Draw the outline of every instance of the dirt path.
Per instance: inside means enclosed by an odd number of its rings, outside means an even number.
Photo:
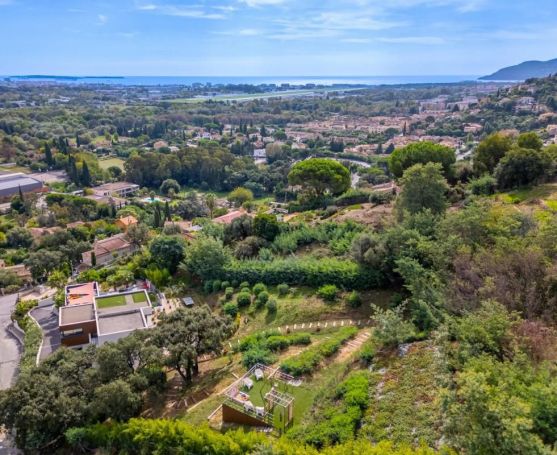
[[[371,330],[363,330],[354,338],[345,343],[338,353],[334,358],[334,362],[342,362],[346,360],[350,357],[361,348],[364,343],[370,338],[371,334]]]

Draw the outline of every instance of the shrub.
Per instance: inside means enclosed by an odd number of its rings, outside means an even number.
[[[267,291],[263,291],[257,296],[256,301],[256,305],[258,308],[262,307],[268,302],[269,298],[269,294]]]
[[[238,304],[237,304],[233,302],[229,302],[225,304],[224,303],[223,309],[224,313],[229,316],[233,318],[238,314]]]
[[[245,281],[244,281],[240,283],[239,288],[250,288],[250,286],[249,282]]]
[[[258,363],[266,364],[270,364],[274,363],[275,359],[274,355],[267,349],[263,348],[259,346],[255,346],[248,350],[243,353],[242,363],[245,368],[250,368]]]
[[[289,293],[290,288],[289,288],[288,284],[284,283],[277,285],[277,291],[279,295],[280,296],[284,297],[285,296]]]
[[[350,307],[355,308],[361,307],[362,301],[360,294],[356,291],[352,291],[347,298],[347,301]]]
[[[227,300],[231,300],[232,296],[233,296],[234,290],[232,287],[227,287],[225,290],[225,299]]]
[[[374,345],[369,342],[364,345],[359,354],[360,359],[364,362],[368,364],[370,364],[373,360],[376,354],[376,349]]]
[[[318,289],[317,294],[320,297],[324,300],[328,302],[333,302],[337,299],[338,289],[335,285],[329,284],[328,285],[324,285]]]
[[[335,205],[342,206],[347,206],[364,203],[368,202],[370,197],[370,192],[357,189],[350,189],[343,194],[335,199]]]
[[[497,180],[489,174],[487,174],[475,179],[470,181],[468,187],[471,193],[475,195],[484,195],[486,196],[494,194],[496,189],[497,184]]]
[[[282,336],[278,335],[280,336],[272,336],[268,338],[267,339],[267,347],[272,351],[280,351],[286,349],[290,344],[289,340],[286,336]]]
[[[219,280],[214,280],[213,283],[212,291],[215,292],[219,292],[221,289],[221,281]]]
[[[251,303],[251,294],[244,292],[240,292],[237,296],[236,301],[237,299],[237,305],[240,307],[246,307],[250,305]]]
[[[229,282],[227,281],[222,281],[220,284],[220,290],[225,290],[231,286]]]
[[[203,289],[206,294],[209,294],[213,292],[213,282],[210,280],[206,281],[205,281],[203,285]]]
[[[380,205],[386,204],[390,202],[395,198],[395,194],[392,192],[383,192],[375,191],[370,194],[369,198],[369,202],[373,204]]]
[[[292,334],[289,338],[290,344],[293,345],[309,345],[311,342],[311,336],[309,333],[303,332],[297,332],[299,333]]]
[[[258,283],[254,285],[252,291],[255,296],[257,296],[262,292],[267,290],[266,286],[262,283]]]
[[[241,288],[240,292],[245,293],[247,293],[251,295],[251,289],[248,287],[245,287]]]
[[[267,302],[266,307],[269,313],[276,313],[277,309],[277,301],[274,299],[269,299]]]

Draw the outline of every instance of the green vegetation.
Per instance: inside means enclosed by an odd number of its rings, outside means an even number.
[[[145,303],[147,302],[147,298],[144,292],[136,292],[132,294],[131,294],[133,302],[136,303]]]
[[[96,299],[97,307],[101,309],[103,308],[107,308],[126,305],[126,301],[125,296],[121,295],[112,295],[114,296],[101,297]]]
[[[286,372],[295,376],[299,376],[310,373],[316,368],[323,359],[330,357],[337,352],[344,343],[356,335],[357,329],[353,327],[346,327],[341,329],[327,340],[314,347],[307,349],[299,355],[294,358],[288,359],[281,363],[281,369]]]
[[[347,96],[342,89],[319,98],[278,99],[267,95],[284,93],[282,88],[218,85],[210,90],[223,98],[244,95],[252,99],[243,103],[212,101],[174,105],[172,98],[206,96],[207,87],[170,87],[148,101],[139,87],[97,91],[85,85],[49,85],[47,100],[43,86],[4,84],[0,93],[0,160],[26,170],[65,171],[70,181],[53,183],[43,205],[36,195],[20,191],[9,201],[9,212],[0,216],[0,286],[4,292],[18,292],[25,280],[8,267],[28,267],[32,282],[54,288],[56,305],[63,304],[66,283],[95,281],[109,294],[138,280],[147,280],[167,297],[166,311],[156,311],[156,326],[112,343],[80,351],[61,349],[35,366],[40,331],[26,316],[33,303],[17,305],[13,316],[27,332],[21,372],[12,388],[0,392],[0,425],[13,434],[19,447],[28,453],[96,451],[136,453],[274,453],[481,454],[550,453],[556,447],[557,257],[557,146],[551,145],[557,108],[557,76],[483,93],[473,83],[360,89]],[[207,422],[221,429],[219,412],[206,419],[223,401],[222,391],[259,361],[296,376],[299,386],[289,385],[295,398],[293,427],[279,438],[254,432],[219,433],[198,424]],[[95,243],[116,235],[130,244],[130,255],[114,253],[111,258],[91,256],[91,268],[82,263]],[[133,198],[98,197],[91,186],[126,181],[140,186]],[[98,298],[99,309],[146,301],[143,293]],[[118,220],[132,215],[138,223],[123,230]],[[254,386],[256,405],[270,382]],[[428,116],[431,100],[448,108]],[[196,304],[185,309],[179,302],[190,295]],[[72,103],[50,103],[57,96],[68,96]],[[254,158],[254,150],[265,147],[266,159]],[[479,99],[467,108],[463,97]],[[12,105],[32,100],[33,108]],[[458,163],[453,149],[445,143],[458,144]]]
[[[422,448],[414,449],[407,447],[396,448],[387,442],[375,446],[365,441],[354,442],[321,451],[308,447],[304,447],[281,440],[273,442],[260,433],[239,430],[221,434],[205,427],[193,427],[182,421],[168,420],[131,419],[128,423],[102,424],[85,428],[76,428],[68,431],[67,437],[71,444],[77,447],[89,446],[93,445],[113,450],[124,450],[136,453],[154,452],[163,453],[181,451],[188,453],[201,453],[208,450],[212,453],[222,453],[228,455],[240,455],[264,448],[271,450],[277,450],[283,453],[296,453],[304,455],[315,455],[319,453],[326,455],[341,455],[347,453],[365,453],[371,455],[434,455],[438,452],[432,449]]]

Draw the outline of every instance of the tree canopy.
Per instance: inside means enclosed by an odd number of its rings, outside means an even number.
[[[416,164],[439,163],[442,167],[443,174],[448,178],[451,174],[451,166],[455,163],[456,159],[454,150],[448,147],[434,143],[426,141],[422,142],[416,142],[395,150],[390,156],[388,161],[390,170],[395,177],[399,178],[403,176],[405,170]]]
[[[327,192],[336,195],[343,193],[350,187],[350,173],[346,167],[334,160],[322,158],[314,158],[302,161],[295,164],[288,175],[289,184],[300,186],[306,191],[313,193],[318,196],[321,196]]]

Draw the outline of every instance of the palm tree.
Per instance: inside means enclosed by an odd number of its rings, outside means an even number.
[[[213,193],[209,193],[205,195],[205,203],[209,211],[210,216],[211,220],[213,218],[213,214],[216,207],[216,205],[217,199],[215,194]]]

